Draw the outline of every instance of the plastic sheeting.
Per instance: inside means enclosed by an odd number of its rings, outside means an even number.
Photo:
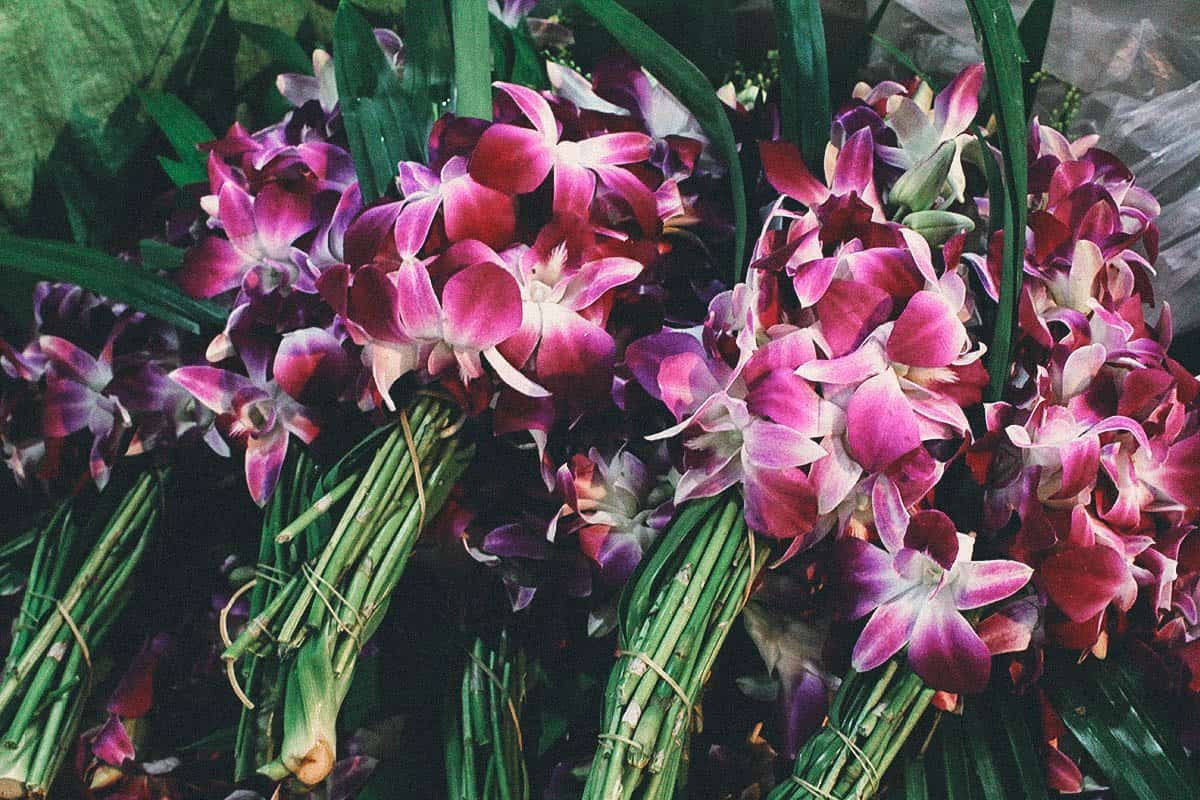
[[[1097,131],[1103,138],[1100,146],[1115,153],[1133,169],[1140,184],[1155,194],[1162,206],[1160,255],[1155,286],[1158,297],[1171,303],[1178,332],[1200,329],[1200,2],[1185,0],[1057,0],[1043,69],[1059,80],[1083,89],[1083,100],[1069,130],[1074,135]],[[907,52],[919,66],[936,76],[946,77],[980,57],[971,24],[961,0],[895,0],[884,16],[878,35]],[[1018,20],[1029,4],[1028,0],[1013,3]],[[880,3],[870,0],[867,11],[874,11]]]

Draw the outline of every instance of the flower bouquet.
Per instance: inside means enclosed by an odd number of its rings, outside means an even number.
[[[118,254],[2,233],[0,262],[38,275],[32,335],[3,343],[0,441],[16,481],[49,497],[34,524],[0,542],[0,568],[20,594],[0,694],[0,797],[44,796],[74,746],[77,780],[93,796],[258,796],[259,789],[323,797],[369,796],[430,739],[445,771],[420,777],[436,796],[468,798],[876,797],[1035,797],[1108,788],[1117,798],[1190,797],[1198,790],[1185,715],[1163,716],[1163,696],[1194,702],[1199,681],[1194,536],[1200,516],[1200,382],[1174,357],[1171,307],[1153,295],[1160,205],[1096,136],[1070,137],[1032,112],[1031,58],[1044,51],[1053,3],[1035,3],[1019,30],[1006,2],[966,1],[984,56],[943,82],[921,73],[832,93],[819,3],[775,2],[779,49],[716,89],[703,69],[616,1],[411,4],[400,20],[374,17],[341,0],[307,53],[286,34],[251,23],[241,33],[273,58],[254,125],[225,118],[222,136],[173,94],[142,94],[141,103],[175,150],[154,230]],[[156,530],[193,529],[160,499],[201,485],[175,477],[200,463],[220,475],[211,492],[244,495],[249,523],[209,524],[187,557],[209,558],[220,577],[187,681],[215,675],[224,722],[161,759],[140,761],[148,701],[80,734],[104,664],[122,656],[117,626]],[[146,689],[168,646],[142,644],[130,673]],[[409,666],[423,655],[439,662],[432,692]],[[163,552],[187,551],[174,534]]]

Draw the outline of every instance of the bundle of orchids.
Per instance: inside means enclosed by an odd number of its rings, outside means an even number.
[[[988,56],[937,89],[921,79],[856,85],[850,98],[797,136],[789,64],[775,83],[696,90],[691,64],[616,4],[580,2],[625,48],[580,71],[561,56],[570,37],[556,19],[529,18],[534,2],[500,3],[450,2],[455,89],[446,103],[418,93],[418,51],[342,2],[330,51],[314,50],[311,74],[281,73],[275,85],[290,107],[279,121],[253,133],[240,123],[184,149],[205,177],[176,177],[175,213],[150,240],[104,263],[117,282],[43,282],[35,290],[33,335],[1,346],[0,442],[16,482],[53,500],[35,527],[0,542],[4,576],[22,591],[0,690],[0,797],[43,797],[71,751],[90,797],[190,797],[166,762],[136,763],[125,711],[83,734],[109,632],[137,583],[152,532],[172,547],[164,483],[173,464],[217,454],[259,511],[212,615],[216,668],[240,717],[226,737],[234,800],[256,797],[259,790],[349,798],[377,766],[341,715],[378,633],[405,631],[405,608],[388,608],[417,563],[462,600],[461,671],[447,670],[442,728],[446,797],[623,800],[709,795],[687,780],[705,758],[704,700],[730,638],[748,632],[770,676],[742,689],[776,708],[765,729],[772,758],[741,797],[866,799],[889,787],[903,797],[1030,797],[1111,787],[1118,797],[1189,797],[1199,790],[1174,723],[1151,717],[1132,675],[1163,675],[1188,704],[1200,688],[1200,382],[1171,357],[1171,307],[1151,291],[1159,204],[1094,136],[1072,139],[1011,103],[1011,68],[992,44],[1012,16],[976,17]],[[534,642],[555,615],[553,636],[606,641],[602,701],[570,736],[574,768],[540,769],[552,745]],[[4,238],[0,257],[81,258],[70,246]],[[1011,782],[981,718],[1001,719]],[[474,66],[468,32],[482,32],[491,69]],[[472,625],[497,598],[505,632]],[[389,691],[406,692],[406,676],[383,662]]]

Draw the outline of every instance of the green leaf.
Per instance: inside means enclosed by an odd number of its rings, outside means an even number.
[[[158,271],[173,272],[179,269],[182,265],[186,251],[182,248],[175,247],[152,239],[144,239],[139,242],[139,249],[144,267],[152,271]]]
[[[1142,678],[1134,671],[1111,662],[1092,660],[1078,666],[1064,659],[1047,673],[1047,679],[1041,682],[1053,706],[1071,732],[1103,772],[1118,797],[1142,800],[1183,800],[1200,796],[1200,783],[1192,765],[1165,721],[1165,710],[1147,695]]]
[[[431,125],[435,107],[447,103],[451,97],[453,68],[453,50],[449,25],[443,2],[409,2],[405,8],[404,25],[404,38],[406,49],[403,89],[414,110],[424,115],[425,125]]]
[[[28,239],[0,233],[0,262],[11,268],[52,280],[76,284],[116,301],[124,302],[149,315],[194,333],[199,333],[202,326],[222,327],[227,316],[225,309],[208,301],[194,299],[185,295],[170,281],[100,252],[85,247],[46,240]]]
[[[485,0],[450,0],[455,76],[455,112],[458,116],[492,120],[491,70],[491,50],[488,9]]]
[[[737,280],[745,259],[747,220],[745,189],[738,151],[732,128],[722,104],[702,72],[658,34],[614,0],[577,0],[577,4],[601,24],[634,59],[644,66],[694,114],[728,165],[736,227],[735,238],[735,262],[731,268],[731,279]]]
[[[177,186],[182,187],[207,181],[206,156],[197,146],[215,139],[215,135],[203,120],[174,95],[167,93],[145,93],[138,91],[138,96],[146,110],[164,133],[178,157],[178,161],[172,161],[160,156],[159,161],[168,175]]]
[[[903,51],[887,40],[873,33],[868,33],[869,37],[887,52],[902,66],[936,91],[940,88],[938,83],[924,71]]]
[[[1002,397],[1009,372],[1012,339],[1019,300],[1023,265],[1027,207],[1027,168],[1026,135],[1021,67],[1024,57],[1009,0],[966,0],[976,32],[982,46],[992,106],[996,119],[1006,193],[1004,208],[1004,237],[999,302],[988,361],[989,382],[986,399],[996,401]]]
[[[312,62],[310,57],[293,37],[275,27],[245,21],[235,22],[236,29],[244,36],[268,54],[272,59],[271,63],[290,72],[305,74],[312,74]]]
[[[538,53],[528,28],[523,24],[516,29],[508,29],[512,41],[513,51],[513,61],[510,78],[512,82],[538,89],[549,88],[544,61]]]
[[[341,0],[335,17],[333,42],[335,75],[341,111],[364,202],[368,203],[385,194],[395,176],[398,162],[408,160],[424,160],[427,129],[423,117],[406,99],[398,78],[378,45],[371,24],[346,0]]]
[[[1022,77],[1024,85],[1023,93],[1026,118],[1032,115],[1039,82],[1034,80],[1034,75],[1041,70],[1055,7],[1055,0],[1033,0],[1018,27],[1018,33],[1028,61],[1022,67]]]
[[[775,0],[775,18],[779,41],[781,81],[781,121],[784,138],[798,145],[810,169],[820,173],[831,125],[830,95],[826,42],[819,0]]]

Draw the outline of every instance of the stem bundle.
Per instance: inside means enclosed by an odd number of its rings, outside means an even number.
[[[894,659],[871,673],[849,673],[833,700],[825,726],[806,743],[797,758],[791,778],[777,786],[768,800],[805,800],[809,798],[858,798],[865,800],[874,796],[884,775],[928,708],[935,692],[906,666]]]
[[[239,637],[228,645],[222,657],[234,664],[246,655],[278,659],[283,680],[273,681],[274,692],[284,685],[282,740],[269,761],[258,760],[260,772],[278,780],[291,774],[307,786],[326,778],[336,758],[335,716],[350,685],[359,652],[380,623],[425,522],[436,514],[471,458],[472,450],[451,424],[457,409],[450,403],[430,396],[417,396],[402,413],[401,422],[373,435],[364,451],[370,461],[362,468],[349,456],[326,476],[304,509],[260,548],[291,545],[303,533],[307,556],[278,568],[260,569],[257,580],[276,583],[259,595],[260,602]],[[330,511],[342,508],[331,531],[321,526]],[[290,565],[291,574],[279,574]]]
[[[93,656],[124,609],[131,593],[131,579],[145,553],[159,517],[163,478],[153,470],[146,470],[121,497],[112,489],[102,494],[94,511],[82,523],[76,519],[77,501],[63,503],[40,534],[0,688],[0,794],[1,798],[44,797],[74,742],[80,719],[91,689]]]
[[[689,744],[697,714],[699,696],[722,645],[768,557],[768,548],[756,546],[744,520],[740,497],[732,491],[717,499],[693,503],[674,520],[659,547],[634,577],[622,602],[621,652],[606,689],[604,718],[599,744],[584,793],[585,800],[670,799],[684,782]]]
[[[447,783],[449,800],[530,800],[531,790],[524,756],[520,718],[526,695],[526,661],[522,651],[510,652],[507,638],[502,636],[496,649],[487,648],[482,640],[476,640],[464,671],[459,692],[455,693],[447,705],[444,728]]]

